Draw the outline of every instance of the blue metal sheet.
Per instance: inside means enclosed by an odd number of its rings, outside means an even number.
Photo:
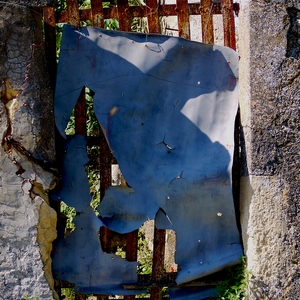
[[[62,168],[62,188],[51,197],[62,200],[70,206],[76,208],[77,214],[75,218],[75,231],[69,234],[64,237],[63,230],[59,230],[58,239],[54,242],[52,255],[53,265],[53,274],[55,279],[65,280],[75,284],[76,291],[87,293],[112,294],[125,294],[140,293],[144,291],[125,291],[121,285],[123,283],[133,283],[137,281],[136,266],[137,268],[137,262],[128,262],[114,254],[107,254],[102,251],[98,233],[100,228],[103,224],[89,205],[91,201],[87,175],[85,168],[85,164],[89,161],[86,151],[87,141],[86,137],[82,135],[76,135],[69,138],[65,146],[66,152]]]
[[[227,47],[208,45],[168,36],[135,34],[103,30],[98,28],[76,28],[65,25],[58,70],[55,99],[55,112],[56,124],[62,135],[83,86],[87,86],[95,92],[94,101],[94,110],[124,176],[130,187],[108,187],[99,209],[102,222],[111,229],[123,233],[136,229],[148,218],[154,219],[157,213],[157,227],[174,229],[177,235],[176,250],[176,262],[180,267],[177,283],[183,283],[215,272],[227,266],[237,263],[242,253],[236,222],[231,189],[231,172],[233,152],[233,141],[234,121],[237,109],[237,77],[238,61],[236,53]]]

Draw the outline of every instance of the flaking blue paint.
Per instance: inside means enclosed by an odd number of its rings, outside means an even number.
[[[231,172],[233,152],[233,141],[234,121],[237,109],[237,76],[238,62],[236,53],[229,48],[198,43],[168,36],[135,34],[103,30],[96,28],[76,28],[65,25],[59,63],[55,97],[55,112],[56,124],[62,135],[83,86],[87,86],[95,92],[94,101],[94,109],[110,147],[119,164],[123,174],[130,187],[108,187],[99,209],[102,224],[121,233],[129,232],[141,226],[145,220],[156,218],[156,223],[159,228],[169,228],[174,230],[177,236],[175,259],[180,268],[177,280],[178,285],[215,272],[227,266],[237,263],[242,253],[235,215],[231,189]],[[88,275],[84,283],[84,275],[80,286],[88,286]]]

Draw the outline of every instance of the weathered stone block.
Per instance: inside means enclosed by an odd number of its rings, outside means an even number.
[[[299,1],[243,1],[241,5],[240,24],[240,83],[240,101],[243,139],[245,143],[243,151],[244,158],[243,172],[246,176],[241,179],[241,220],[245,251],[248,257],[248,267],[252,273],[249,289],[249,299],[299,299],[299,260],[300,254],[297,246],[300,240],[299,215],[300,208],[298,200],[300,196],[298,187],[299,183],[299,152],[300,94],[299,87],[300,83],[299,58],[290,56],[288,46],[289,32],[294,25],[289,11],[299,9]]]

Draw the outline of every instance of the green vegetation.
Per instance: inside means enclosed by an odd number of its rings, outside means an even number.
[[[139,264],[137,268],[137,273],[140,274],[151,274],[152,272],[152,263],[153,253],[149,248],[146,240],[145,235],[141,230],[139,230],[138,237],[138,258]]]
[[[65,202],[61,201],[60,204],[60,213],[61,213],[66,216],[67,219],[66,222],[65,234],[72,232],[75,230],[75,225],[74,220],[76,216],[76,211],[74,207],[72,207],[68,206]]]
[[[246,292],[249,281],[249,272],[246,267],[246,258],[247,257],[243,256],[240,263],[234,266],[230,267],[226,269],[228,279],[218,286],[216,290],[219,297],[212,298],[210,299],[227,300],[246,300]]]
[[[61,294],[63,298],[61,299],[68,300],[74,300],[75,298],[75,292],[73,288],[62,288],[61,290]]]

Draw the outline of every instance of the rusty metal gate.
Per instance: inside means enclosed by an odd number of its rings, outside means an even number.
[[[214,30],[213,15],[223,15],[224,45],[236,50],[236,40],[234,14],[238,15],[239,5],[231,0],[202,0],[198,3],[191,3],[187,0],[177,0],[175,4],[161,4],[154,0],[146,0],[146,5],[136,6],[129,6],[128,0],[117,0],[115,5],[111,5],[109,8],[103,7],[102,0],[91,0],[91,8],[79,10],[78,0],[67,0],[67,11],[56,12],[54,7],[44,7],[45,39],[47,47],[49,65],[52,77],[53,86],[55,85],[56,59],[55,27],[57,23],[68,23],[75,26],[80,26],[81,22],[89,20],[94,26],[104,28],[104,19],[117,19],[121,31],[131,31],[131,19],[144,17],[148,19],[148,33],[161,33],[161,17],[177,16],[178,28],[178,36],[187,39],[191,39],[190,26],[190,16],[201,15],[202,41],[209,44],[214,44]],[[154,228],[154,245],[152,274],[148,276],[144,275],[139,277],[139,281],[136,286],[127,288],[138,289],[138,284],[149,289],[150,298],[154,300],[162,299],[162,288],[175,285],[176,272],[168,272],[164,271],[164,265],[166,230]],[[100,136],[91,140],[92,144],[100,147],[101,151],[100,157],[90,156],[91,163],[100,166],[100,194],[102,199],[106,189],[111,183],[111,165],[116,162],[108,146],[104,136],[100,131]],[[84,90],[75,108],[75,132],[86,135],[87,131],[86,99]],[[136,230],[125,235],[122,239],[126,245],[126,260],[131,261],[137,261],[138,231]],[[101,226],[101,244],[104,252],[113,252],[112,241],[117,234]],[[56,282],[56,287],[59,294],[62,287],[71,287],[67,282]],[[191,283],[192,285],[201,286],[211,283],[211,278],[207,278],[208,283],[203,280]],[[109,295],[96,295],[97,299],[109,299]],[[75,299],[87,299],[81,294],[76,294]],[[128,300],[137,298],[131,295],[123,298]],[[238,138],[236,137],[236,146],[238,150]],[[238,194],[237,185],[234,192]],[[233,173],[233,177],[237,175]]]

